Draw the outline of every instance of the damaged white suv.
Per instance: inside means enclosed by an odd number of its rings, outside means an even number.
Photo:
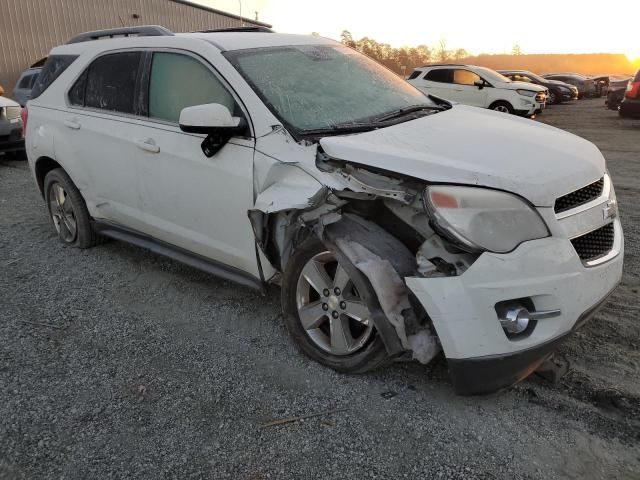
[[[175,35],[159,26],[86,33],[52,50],[28,109],[26,142],[30,166],[62,243],[86,249],[107,236],[136,244],[245,285],[261,288],[268,283],[281,284],[284,318],[292,338],[306,355],[341,372],[363,372],[393,359],[416,359],[426,364],[443,350],[456,391],[464,394],[488,392],[516,383],[537,368],[563,339],[588,318],[620,282],[623,264],[623,240],[614,190],[601,153],[593,144],[566,132],[519,118],[430,98],[372,60],[336,42],[314,36],[283,35],[265,31],[224,31]]]

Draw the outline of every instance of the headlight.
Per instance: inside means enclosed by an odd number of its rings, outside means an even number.
[[[519,89],[517,90],[516,90],[519,95],[530,97],[534,97],[536,94],[536,92],[527,90]]]
[[[548,237],[550,232],[539,214],[516,195],[490,189],[458,186],[430,186],[425,189],[424,198],[425,206],[430,214],[436,229],[466,251],[474,252],[489,251],[497,253],[508,253],[525,241]]]

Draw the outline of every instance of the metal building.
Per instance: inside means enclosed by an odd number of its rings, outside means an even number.
[[[65,43],[76,34],[87,31],[108,28],[153,24],[164,26],[176,32],[185,32],[209,29],[242,26],[270,26],[270,25],[211,8],[186,0],[0,0],[0,85],[4,86],[6,96],[10,96],[16,81],[22,71],[46,55],[52,47]]]

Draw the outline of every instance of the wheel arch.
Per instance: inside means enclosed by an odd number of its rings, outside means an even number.
[[[35,162],[34,170],[35,174],[36,181],[40,192],[44,199],[44,180],[47,174],[51,171],[57,168],[63,168],[57,161],[50,157],[46,156],[43,156],[38,158]]]

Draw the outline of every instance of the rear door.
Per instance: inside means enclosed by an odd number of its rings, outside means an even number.
[[[143,52],[129,50],[104,54],[95,59],[75,81],[67,94],[68,109],[60,113],[61,134],[56,137],[55,150],[56,154],[82,192],[93,217],[136,229],[141,225],[140,199],[138,190],[138,175],[135,162],[136,150],[133,130],[139,114],[136,101],[143,56]]]
[[[211,158],[204,156],[201,145],[206,136],[185,133],[180,130],[178,123],[181,110],[189,106],[216,103],[226,106],[234,116],[250,118],[222,77],[201,57],[184,51],[164,50],[149,52],[144,85],[149,87],[142,95],[148,115],[144,123],[133,128],[134,141],[137,146],[136,159],[140,177],[139,194],[144,212],[144,231],[163,241],[258,276],[254,235],[247,214],[253,203],[253,167],[254,139],[249,137],[234,137]]]
[[[428,71],[423,77],[423,80],[418,87],[426,93],[450,100],[459,101],[455,91],[454,92],[453,77],[453,70],[446,68],[436,68]]]

